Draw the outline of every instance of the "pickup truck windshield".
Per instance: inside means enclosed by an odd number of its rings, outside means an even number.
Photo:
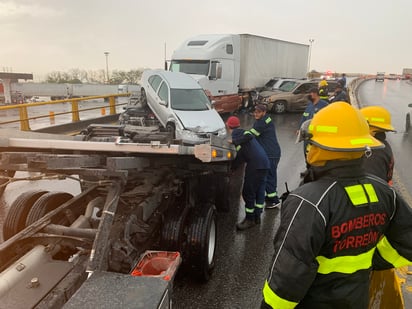
[[[208,110],[210,102],[207,96],[205,95],[204,90],[200,89],[170,89],[171,97],[171,105],[172,109],[178,110],[191,111],[199,111]]]
[[[170,71],[175,72],[182,72],[188,74],[192,74],[203,75],[208,76],[209,72],[209,69],[210,61],[206,60],[172,60],[171,62]]]
[[[293,81],[288,81],[290,82],[286,82],[279,87],[279,90],[286,92],[291,92],[296,87],[298,83]]]

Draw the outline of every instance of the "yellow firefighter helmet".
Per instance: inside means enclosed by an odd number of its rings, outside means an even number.
[[[391,116],[389,112],[384,107],[378,106],[367,106],[369,107],[365,107],[360,110],[363,115],[367,121],[372,130],[373,129],[376,128],[381,130],[379,131],[395,131],[394,127],[391,124]]]

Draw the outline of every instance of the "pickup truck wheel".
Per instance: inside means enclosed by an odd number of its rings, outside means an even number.
[[[141,94],[140,99],[141,105],[142,107],[146,107],[147,105],[147,98],[144,88],[141,88]]]
[[[22,230],[26,227],[26,219],[29,212],[34,203],[43,195],[47,193],[47,191],[34,190],[36,191],[28,191],[18,196],[15,200],[10,206],[9,210],[4,221],[3,230],[3,237],[5,241],[10,238]]]
[[[216,213],[214,205],[210,204],[205,204],[200,209],[195,210],[188,225],[187,232],[187,247],[189,262],[197,278],[202,281],[208,281],[209,279],[215,264],[215,255],[217,234]]]
[[[184,230],[189,211],[189,207],[185,207],[182,211],[173,212],[173,214],[167,215],[164,222],[161,232],[161,236],[160,245],[162,249],[169,251],[182,251],[182,244],[184,240]]]
[[[281,114],[286,112],[287,102],[282,100],[283,101],[276,101],[274,102],[271,110],[272,112],[277,114]]]
[[[73,196],[72,194],[64,192],[50,192],[43,195],[34,203],[29,212],[26,219],[26,226],[28,226],[40,219],[49,212],[55,209],[72,198]],[[57,223],[63,223],[61,222],[54,222]]]
[[[406,119],[405,130],[407,133],[409,130],[411,125],[410,114],[411,113],[407,113],[406,115]]]
[[[175,139],[176,137],[176,132],[175,125],[172,123],[167,123],[166,127],[166,131],[170,133],[172,139]]]

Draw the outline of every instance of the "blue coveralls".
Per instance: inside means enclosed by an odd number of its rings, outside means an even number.
[[[237,128],[232,131],[232,142],[236,147],[237,151],[237,155],[235,159],[232,163],[232,169],[236,169],[241,163],[246,163],[244,181],[242,190],[242,194],[245,204],[246,219],[253,220],[256,218],[260,218],[264,205],[265,193],[264,195],[265,185],[265,180],[269,167],[269,160],[264,150],[254,137],[252,133],[239,128]]]
[[[269,203],[279,202],[277,196],[277,168],[281,155],[281,151],[280,146],[278,142],[275,127],[273,121],[269,115],[265,115],[254,123],[253,127],[250,131],[255,135],[257,140],[265,151],[269,159],[270,166],[266,180],[265,193],[266,191],[266,198]]]
[[[322,99],[321,99],[315,104],[311,101],[309,101],[307,106],[302,116],[300,121],[298,130],[299,130],[304,122],[309,119],[312,119],[315,114],[321,109],[327,106],[328,102]],[[306,150],[308,142],[305,139],[303,148],[304,154],[305,160],[306,158]]]

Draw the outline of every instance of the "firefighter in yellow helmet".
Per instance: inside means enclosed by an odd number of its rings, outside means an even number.
[[[319,94],[320,99],[325,100],[327,103],[329,99],[329,86],[327,81],[325,80],[327,79],[323,79],[319,82],[318,86],[319,90],[318,94]]]
[[[373,174],[385,180],[390,184],[392,184],[392,180],[394,165],[394,156],[390,145],[386,139],[386,132],[394,132],[395,130],[391,123],[391,116],[388,110],[380,106],[369,106],[361,109],[361,112],[369,124],[370,134],[380,141],[385,145],[385,148],[373,152],[371,156],[365,158],[363,164],[364,169],[369,173]]]
[[[292,191],[282,204],[281,222],[274,239],[275,251],[263,289],[263,300],[261,308],[368,308],[369,275],[373,267],[396,267],[412,264],[412,210],[400,196],[385,182],[374,176],[368,176],[362,168],[362,155],[383,147],[382,143],[370,135],[368,125],[361,112],[345,102],[336,102],[320,110],[312,119],[306,134],[310,147],[307,158],[313,172],[313,179]]]

